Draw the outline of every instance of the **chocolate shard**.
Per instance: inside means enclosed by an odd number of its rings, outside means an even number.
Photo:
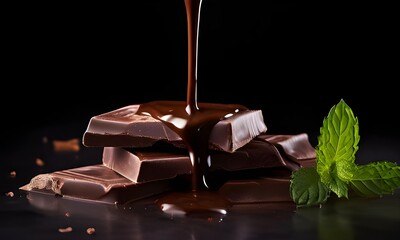
[[[137,104],[123,107],[91,118],[87,128],[83,136],[83,144],[88,147],[149,147],[160,141],[165,141],[178,147],[185,148],[186,146],[180,136],[160,121],[150,116],[136,114],[141,105]],[[220,121],[213,127],[209,140],[209,145],[210,149],[228,152],[233,152],[245,145],[258,135],[267,131],[261,110],[246,110]]]
[[[103,164],[117,172],[123,176],[134,182],[145,182],[173,178],[178,175],[191,174],[191,164],[188,153],[172,147],[167,148],[157,147],[140,149],[134,148],[105,147],[103,151]],[[305,159],[300,157],[294,160],[288,157],[286,151],[279,149],[278,141],[271,143],[268,139],[274,139],[272,134],[268,136],[260,136],[250,141],[249,143],[232,153],[217,151],[211,151],[210,155],[209,168],[209,172],[222,171],[235,172],[244,170],[259,169],[282,168],[286,169],[290,172],[300,168],[305,161],[310,165],[315,162],[315,159]],[[306,138],[295,135],[278,135],[282,138],[285,138],[291,145],[292,149],[298,149],[305,144]],[[312,147],[306,150],[311,151],[307,156],[311,156],[314,150]],[[295,155],[295,153],[290,154]]]
[[[155,181],[147,183],[134,183],[101,164],[97,165],[87,166],[66,170],[58,171],[52,173],[36,175],[28,184],[20,187],[20,190],[27,193],[32,192],[56,195],[77,200],[99,202],[111,204],[121,204],[145,198],[171,190],[171,186],[170,181]]]

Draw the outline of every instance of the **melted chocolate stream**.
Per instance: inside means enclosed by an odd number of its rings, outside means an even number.
[[[188,34],[188,74],[187,103],[190,112],[194,112],[194,111],[198,110],[197,101],[197,66],[198,56],[197,51],[198,47],[198,37],[199,15],[201,8],[202,0],[185,0],[185,4],[187,16]]]
[[[209,213],[226,214],[226,209],[231,206],[228,201],[209,191],[205,177],[209,167],[208,162],[210,157],[209,154],[208,143],[210,134],[213,127],[217,122],[225,118],[233,115],[246,108],[240,105],[236,105],[205,103],[197,103],[197,49],[199,18],[202,0],[184,0],[187,14],[188,38],[188,76],[187,99],[186,103],[182,101],[155,101],[142,104],[137,113],[151,116],[162,121],[173,130],[177,132],[185,142],[187,146],[192,164],[192,191],[187,193],[176,193],[157,200],[164,212],[184,214],[186,215],[196,213]]]

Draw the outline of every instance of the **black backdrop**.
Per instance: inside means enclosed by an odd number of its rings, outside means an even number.
[[[262,109],[270,133],[294,133],[305,132],[316,134],[331,106],[343,98],[359,118],[361,136],[376,134],[395,137],[400,133],[396,117],[397,113],[398,89],[395,85],[399,78],[398,67],[393,59],[398,59],[398,23],[394,6],[387,3],[374,3],[312,2],[249,0],[204,0],[201,16],[199,47],[199,101],[242,104],[254,109]],[[183,0],[146,0],[124,5],[96,4],[74,5],[66,3],[37,4],[5,6],[2,39],[3,65],[1,102],[3,126],[3,143],[50,125],[79,123],[83,132],[90,117],[125,105],[155,100],[186,100],[187,62],[187,41],[185,8]]]

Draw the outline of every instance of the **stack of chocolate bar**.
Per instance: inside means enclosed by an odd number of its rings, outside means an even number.
[[[24,191],[55,194],[74,199],[117,204],[122,204],[171,191],[181,191],[190,190],[190,177],[192,166],[186,146],[180,136],[169,128],[162,122],[150,116],[137,114],[140,105],[130,105],[116,110],[92,117],[83,136],[83,144],[87,147],[103,147],[102,164],[87,166],[38,175],[32,179],[30,183],[19,188]],[[274,135],[266,134],[267,130],[261,110],[247,110],[220,121],[214,125],[209,140],[210,155],[206,177],[210,191],[217,191],[233,203],[249,203],[283,201],[291,201],[289,194],[290,176],[293,171],[301,167],[313,166],[315,162],[315,150],[310,144],[306,133],[291,135]]]

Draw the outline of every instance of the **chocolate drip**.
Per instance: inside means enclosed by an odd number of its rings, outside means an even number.
[[[211,131],[215,124],[221,120],[242,111],[246,110],[246,108],[240,105],[224,105],[208,103],[203,103],[199,104],[199,109],[189,114],[186,110],[186,106],[184,102],[176,101],[155,101],[140,105],[138,113],[151,116],[162,121],[178,134],[186,144],[189,151],[189,154],[192,165],[192,191],[205,190],[208,188],[204,176],[209,167],[207,161],[209,154],[208,142]]]
[[[238,112],[247,109],[242,107],[229,105],[221,107],[221,105],[210,104],[198,105],[197,100],[197,61],[199,14],[201,7],[202,0],[185,0],[187,16],[188,36],[188,77],[187,100],[185,106],[181,102],[161,101],[149,102],[140,106],[137,114],[149,115],[163,122],[178,134],[183,140],[187,147],[192,165],[192,192],[185,195],[178,195],[168,196],[158,201],[163,211],[168,212],[173,214],[180,213],[187,215],[197,211],[205,212],[225,214],[226,210],[229,206],[229,202],[223,198],[205,191],[208,189],[205,177],[209,167],[207,162],[209,158],[208,144],[211,131],[216,123],[225,118],[232,116]]]

